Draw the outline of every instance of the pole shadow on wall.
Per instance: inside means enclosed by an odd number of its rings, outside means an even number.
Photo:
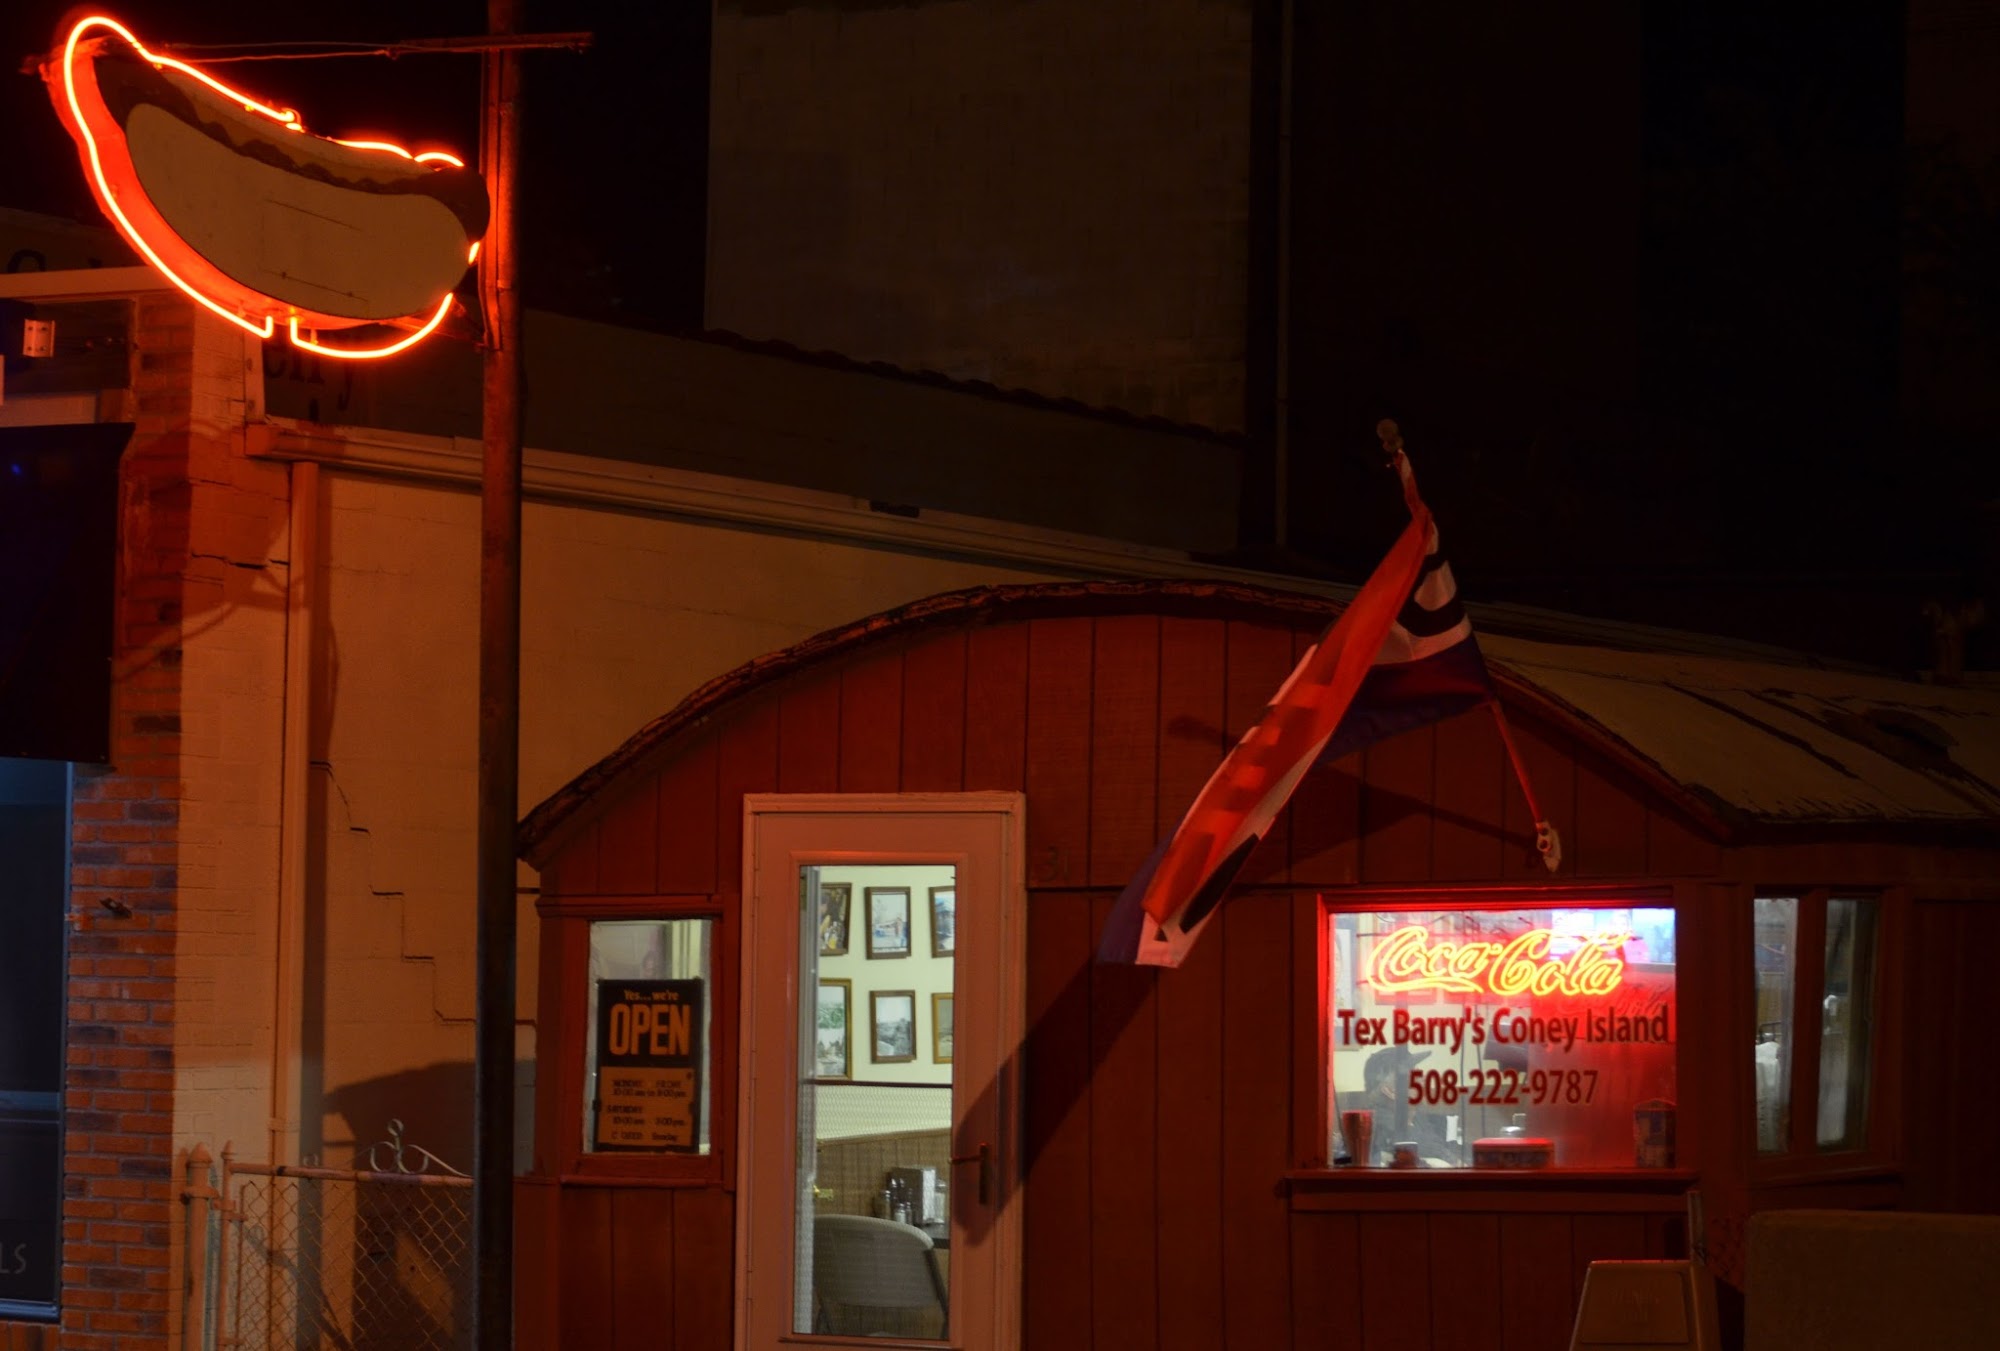
[[[351,1216],[322,1214],[318,1241],[327,1248],[322,1265],[333,1273],[344,1245],[350,1275],[347,1346],[395,1351],[411,1348],[459,1348],[471,1345],[475,1258],[471,1186],[474,1066],[470,1060],[437,1063],[341,1086],[323,1095],[324,1120],[339,1119],[345,1139],[324,1142],[336,1149],[352,1148],[357,1172]],[[516,1121],[522,1121],[532,1102],[532,1061],[515,1062]],[[515,1133],[524,1145],[532,1139],[528,1129]]]

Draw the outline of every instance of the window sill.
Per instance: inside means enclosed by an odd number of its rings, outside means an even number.
[[[634,1152],[628,1153],[588,1154],[572,1158],[567,1168],[558,1170],[555,1176],[558,1184],[568,1186],[657,1187],[709,1187],[723,1185],[723,1164],[718,1154],[691,1155]]]
[[[33,1301],[21,1301],[0,1299],[0,1326],[10,1323],[37,1324],[53,1324],[60,1320],[59,1306]]]
[[[1581,1169],[1432,1169],[1342,1168],[1288,1172],[1283,1180],[1293,1211],[1436,1210],[1610,1211],[1680,1213],[1698,1176],[1693,1170]]]
[[[1855,1156],[1827,1156],[1807,1157],[1766,1155],[1753,1160],[1750,1177],[1751,1187],[1759,1189],[1802,1188],[1819,1186],[1875,1183],[1899,1186],[1903,1180],[1903,1168],[1879,1157]]]

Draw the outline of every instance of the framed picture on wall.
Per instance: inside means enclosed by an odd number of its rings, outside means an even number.
[[[937,887],[930,889],[931,947],[933,957],[951,957],[955,951],[955,887]]]
[[[845,956],[849,950],[851,883],[837,882],[820,884],[818,911],[819,956]]]
[[[821,979],[818,984],[815,1030],[815,1077],[823,1079],[842,1079],[851,1077],[851,982],[846,979]]]
[[[871,1029],[871,1060],[877,1063],[909,1062],[916,1060],[915,994],[913,990],[873,991],[870,995]]]
[[[866,952],[867,958],[905,958],[910,955],[911,935],[911,890],[907,887],[871,887],[864,890],[867,922]]]
[[[953,1063],[953,995],[949,993],[934,993],[932,997],[933,1019],[933,1062],[943,1064]]]

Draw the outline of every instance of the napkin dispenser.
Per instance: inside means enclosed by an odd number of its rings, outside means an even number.
[[[945,1223],[948,1217],[943,1214],[943,1201],[938,1185],[938,1170],[934,1167],[895,1167],[887,1171],[892,1191],[908,1201],[911,1207],[912,1222],[920,1225]]]

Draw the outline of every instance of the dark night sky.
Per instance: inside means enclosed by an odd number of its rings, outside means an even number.
[[[706,128],[707,5],[653,0],[528,3],[525,28],[538,32],[590,31],[596,39],[589,53],[549,52],[529,56],[523,122],[523,269],[529,301],[647,327],[679,330],[698,326]],[[444,145],[473,160],[479,137],[480,61],[472,55],[416,55],[397,58],[248,62],[219,67],[219,74],[296,106],[312,131],[342,135],[374,130],[406,142]],[[251,5],[238,0],[123,0],[104,8],[150,45],[314,41],[388,42],[408,38],[480,35],[487,29],[484,0],[345,0],[337,7]],[[95,223],[100,218],[39,79],[13,73],[0,84],[0,123],[10,150],[0,177],[0,204]],[[64,10],[35,0],[0,5],[0,37],[9,65],[49,46]]]
[[[2000,418],[1992,371],[1999,369],[2000,105],[1956,54],[1994,50],[2000,6],[1563,5],[1466,21],[1449,49],[1384,0],[1300,10],[1299,39],[1335,72],[1322,95],[1301,79],[1294,135],[1300,237],[1322,245],[1295,260],[1338,305],[1295,304],[1295,490],[1325,503],[1388,497],[1365,431],[1385,411],[1401,419],[1467,586],[1480,597],[1750,636],[1908,666],[1929,664],[1924,599],[2000,598]],[[1298,522],[1297,548],[1357,569],[1381,547],[1333,514]],[[1357,184],[1409,218],[1356,211]],[[1991,622],[1974,642],[1989,667],[2000,654]]]

